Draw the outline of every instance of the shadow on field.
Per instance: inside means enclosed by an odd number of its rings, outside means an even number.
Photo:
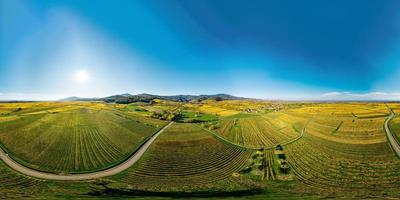
[[[196,197],[201,198],[222,197],[232,197],[247,196],[259,194],[266,192],[262,189],[253,189],[234,191],[226,192],[222,191],[192,192],[159,192],[149,191],[137,190],[119,189],[111,188],[107,187],[107,188],[98,189],[94,189],[90,192],[86,194],[90,196],[103,197],[105,198],[110,197],[166,197],[181,198]]]

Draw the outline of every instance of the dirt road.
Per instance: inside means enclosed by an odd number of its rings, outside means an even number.
[[[393,112],[392,112],[390,116],[386,119],[384,126],[387,137],[392,148],[397,155],[399,158],[400,156],[400,146],[398,142],[395,138],[390,130],[389,125],[390,120],[395,116]]]

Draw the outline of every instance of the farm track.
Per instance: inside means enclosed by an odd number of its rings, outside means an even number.
[[[119,173],[129,168],[139,160],[149,147],[162,132],[170,126],[174,122],[171,122],[165,126],[148,139],[132,156],[122,163],[113,167],[100,171],[88,173],[76,174],[63,175],[59,174],[49,173],[43,172],[26,167],[20,164],[14,160],[5,153],[5,152],[0,145],[0,157],[2,161],[12,169],[25,175],[41,179],[53,180],[64,181],[75,181],[95,179],[114,175]]]
[[[391,131],[390,130],[389,126],[389,122],[393,119],[395,115],[392,111],[390,116],[386,119],[384,126],[387,137],[392,148],[398,157],[400,158],[400,145],[393,135]]]

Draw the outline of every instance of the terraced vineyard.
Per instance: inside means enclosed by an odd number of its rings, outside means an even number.
[[[269,113],[269,114],[250,117],[239,118],[225,119],[220,122],[220,128],[216,131],[223,137],[237,144],[238,144],[253,148],[269,147],[273,147],[279,144],[294,140],[294,139],[299,137],[302,129],[306,122],[309,116],[305,115],[289,113]]]
[[[103,197],[137,197],[133,195],[181,195],[189,196],[200,191],[202,195],[227,195],[231,197],[246,191],[256,192],[254,197],[262,199],[282,195],[283,199],[297,197],[302,199],[335,197],[364,199],[375,198],[400,199],[400,159],[396,157],[387,140],[383,127],[391,108],[395,111],[399,104],[369,103],[355,103],[305,103],[283,106],[277,105],[273,108],[287,108],[282,110],[259,112],[265,104],[258,104],[253,107],[258,112],[241,112],[236,110],[230,114],[224,111],[216,115],[211,112],[199,112],[194,108],[197,104],[190,104],[185,114],[194,119],[204,117],[211,120],[186,123],[175,122],[158,136],[139,160],[127,170],[113,176],[94,181],[70,182],[56,182],[36,179],[19,175],[0,162],[0,191],[6,198],[43,197],[59,193],[68,194],[72,197],[86,198],[90,195],[99,195]],[[139,104],[125,105],[81,102],[77,103],[41,103],[4,105],[0,107],[0,141],[12,158],[32,168],[59,173],[75,173],[99,170],[118,163],[132,153],[144,140],[168,122],[154,119],[139,113]],[[235,101],[233,106],[228,103],[211,103],[212,108],[220,106],[228,110],[233,110],[238,103],[244,107],[248,104]],[[390,122],[391,131],[399,136],[400,125],[398,116]],[[162,102],[155,104],[144,104],[145,109],[164,109]],[[304,136],[299,136],[305,126]],[[209,123],[213,126],[203,126]]]
[[[383,117],[363,119],[359,119],[355,117],[343,117],[321,116],[317,116],[319,117],[314,117],[312,121],[308,124],[307,129],[307,133],[311,134],[318,137],[323,138],[327,140],[345,143],[354,144],[362,144],[381,143],[386,141],[386,138],[384,136],[384,131],[382,127],[385,120]]]
[[[247,164],[252,152],[247,150],[241,149],[231,145],[223,143],[216,139],[210,134],[195,126],[190,124],[178,124],[176,123],[167,129],[150,148],[136,165],[127,171],[113,178],[113,179],[130,184],[137,188],[158,189],[165,190],[169,188],[180,187],[186,187],[207,184],[232,177],[233,173],[237,172]]]
[[[95,109],[91,107],[81,108],[75,109],[67,109],[63,112],[31,114],[31,113],[16,115],[13,120],[9,120],[0,122],[0,139],[1,143],[12,157],[19,162],[32,168],[44,171],[63,173],[76,173],[103,169],[120,162],[128,156],[148,137],[159,129],[165,123],[151,119],[144,119],[110,109]]]
[[[297,189],[301,191],[308,191],[312,188],[320,192],[336,195],[350,194],[357,195],[363,198],[392,194],[393,193],[398,195],[400,183],[400,173],[398,170],[400,166],[400,160],[395,156],[386,140],[385,134],[382,126],[385,118],[379,117],[360,119],[355,116],[351,117],[340,114],[331,116],[323,115],[314,118],[307,126],[305,135],[301,140],[287,146],[288,159],[293,171],[297,178],[301,183]],[[379,116],[378,113],[374,116]]]
[[[398,170],[400,166],[400,162],[394,155],[387,143],[381,143],[365,145],[349,144],[331,142],[310,136],[305,136],[303,140],[288,146],[288,159],[298,180],[304,184],[300,189],[304,191],[314,188],[328,193],[337,194],[341,192],[346,192],[357,193],[367,195],[381,195],[384,193],[398,192],[400,176],[400,172]]]

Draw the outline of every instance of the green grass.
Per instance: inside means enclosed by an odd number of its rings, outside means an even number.
[[[400,117],[397,116],[391,120],[389,125],[391,130],[391,131],[396,139],[400,142]]]
[[[222,118],[227,120],[230,119],[235,119],[246,118],[251,117],[258,116],[258,114],[248,113],[242,113],[244,112],[233,115]]]
[[[126,110],[145,116],[149,116],[151,113],[150,111],[146,109],[145,105],[137,104],[129,104],[126,108]]]
[[[35,197],[37,193],[40,193],[45,187],[44,182],[40,180],[32,178],[27,177],[16,173],[10,169],[0,160],[0,190],[1,198],[8,199],[14,198]]]
[[[218,119],[218,117],[214,115],[205,113],[190,111],[189,111],[186,110],[181,113],[181,117],[176,121],[180,122],[189,123],[206,122],[219,120]]]

